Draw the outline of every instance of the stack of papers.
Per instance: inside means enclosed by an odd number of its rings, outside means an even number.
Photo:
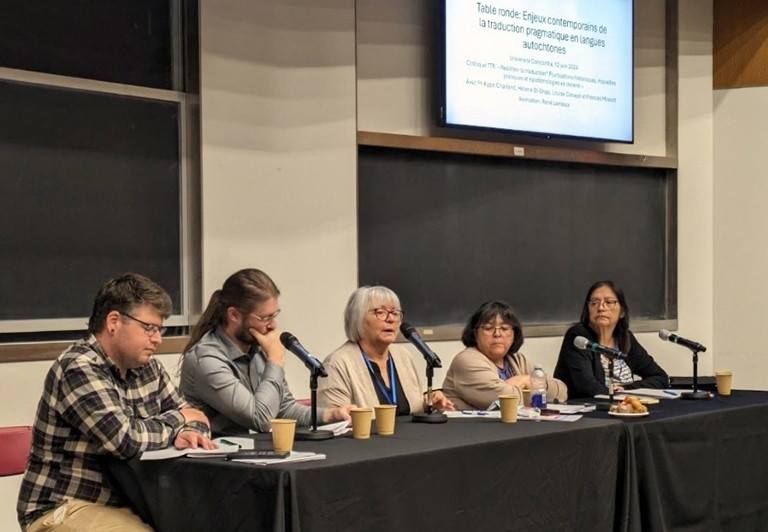
[[[220,445],[218,449],[205,450],[200,448],[196,449],[177,449],[173,446],[163,449],[143,452],[139,460],[160,460],[176,458],[184,456],[197,457],[223,457],[230,453],[235,453],[241,448],[237,445]],[[251,449],[253,449],[253,443],[251,440]]]
[[[312,452],[305,452],[291,451],[290,456],[283,458],[263,458],[231,459],[231,461],[240,462],[258,465],[267,465],[302,461],[321,460],[326,459],[326,455]]]
[[[327,430],[332,431],[335,436],[339,436],[347,433],[352,431],[351,425],[351,421],[348,420],[335,423],[319,426],[318,425],[318,430]]]
[[[583,416],[579,414],[565,413],[556,413],[546,412],[542,414],[540,410],[536,408],[527,408],[522,406],[518,408],[518,420],[549,421],[574,422]],[[491,411],[475,410],[465,410],[461,411],[450,411],[442,412],[450,418],[465,418],[480,417],[490,419],[501,419],[501,412],[498,410]],[[570,405],[572,408],[576,406],[582,408],[578,405]],[[568,405],[557,405],[560,406],[570,406]]]

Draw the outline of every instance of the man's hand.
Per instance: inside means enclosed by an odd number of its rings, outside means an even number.
[[[346,406],[335,407],[326,409],[323,416],[323,423],[328,423],[349,420],[351,420],[350,409],[356,408],[356,405],[344,405]]]
[[[212,449],[216,449],[220,446],[213,441],[199,433],[191,430],[184,430],[178,434],[174,442],[175,449],[196,449],[200,448],[208,450]]]
[[[210,428],[210,423],[206,415],[201,411],[197,409],[189,407],[184,408],[180,408],[180,412],[184,418],[185,423],[190,423],[194,421],[200,422],[204,424]]]
[[[284,367],[285,359],[285,349],[280,340],[281,331],[277,328],[268,331],[264,334],[261,334],[256,328],[250,328],[249,331],[257,341],[262,350],[263,350],[268,361]]]

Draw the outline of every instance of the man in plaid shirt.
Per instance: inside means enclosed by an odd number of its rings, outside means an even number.
[[[138,274],[126,274],[106,283],[97,294],[89,322],[89,339],[76,342],[60,355],[47,374],[37,412],[30,457],[20,490],[17,511],[22,530],[29,532],[110,530],[117,531],[152,531],[127,506],[121,495],[105,482],[102,462],[109,456],[128,459],[148,450],[164,448],[172,443],[178,448],[215,448],[209,437],[209,421],[202,412],[187,405],[162,366],[152,357],[166,330],[162,323],[172,312],[171,299],[163,289],[149,279]]]

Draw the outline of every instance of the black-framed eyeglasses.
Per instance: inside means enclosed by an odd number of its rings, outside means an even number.
[[[251,313],[248,315],[263,323],[266,323],[271,321],[277,318],[281,311],[281,309],[278,309],[277,311],[270,315],[266,316],[261,316]]]
[[[370,310],[374,315],[377,319],[382,321],[386,321],[391,314],[396,321],[401,321],[404,316],[404,312],[398,309],[396,310],[390,310],[383,308],[375,308]]]
[[[120,314],[138,323],[143,329],[146,335],[151,337],[159,333],[162,337],[167,330],[167,327],[162,326],[158,326],[154,324],[148,323],[133,316],[129,314],[125,313]]]

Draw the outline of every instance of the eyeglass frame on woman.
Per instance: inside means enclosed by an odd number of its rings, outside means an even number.
[[[381,321],[386,321],[391,314],[394,317],[395,321],[401,321],[404,317],[404,311],[399,309],[393,310],[384,309],[386,308],[376,307],[378,308],[369,309],[369,312],[372,312],[377,319]]]
[[[614,310],[619,302],[618,299],[606,300],[594,299],[590,299],[587,304],[589,308],[594,309],[599,309],[604,305],[607,310]]]
[[[142,328],[147,336],[151,337],[158,333],[162,337],[169,328],[164,326],[160,326],[146,322],[135,317],[129,314],[120,312],[121,315],[130,319],[140,324]]]
[[[513,325],[505,324],[498,326],[487,324],[483,325],[479,325],[477,329],[483,333],[490,336],[494,335],[496,333],[497,329],[501,335],[507,335],[511,334],[514,330]]]

